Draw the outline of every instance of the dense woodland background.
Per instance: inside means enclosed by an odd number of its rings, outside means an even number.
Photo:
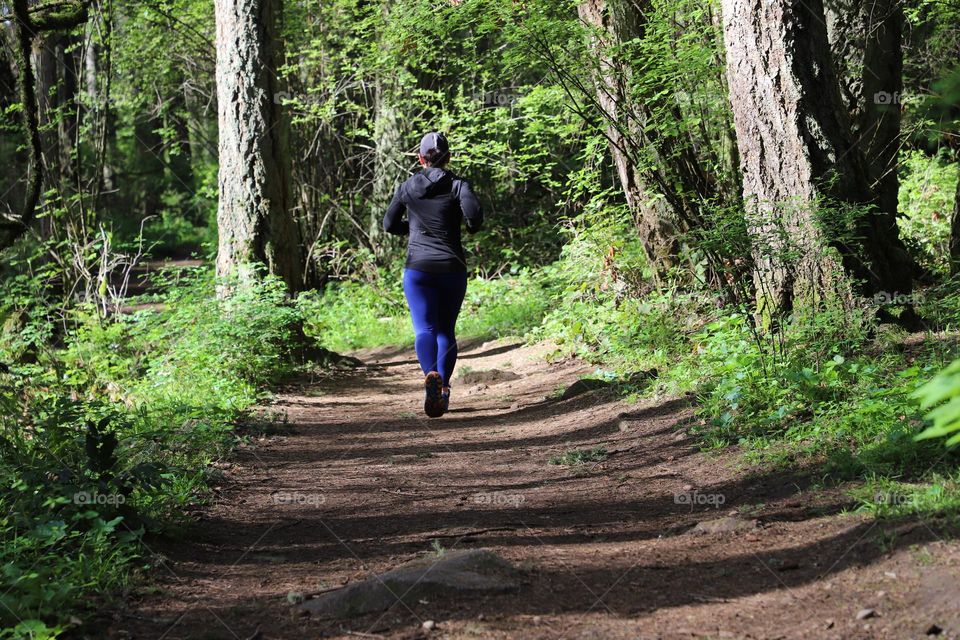
[[[588,360],[625,395],[695,393],[703,448],[740,444],[753,465],[820,465],[826,478],[863,479],[862,505],[879,516],[958,513],[960,364],[954,362],[960,310],[960,3],[928,0],[722,0],[461,0],[286,0],[9,0],[0,2],[0,288],[0,421],[0,605],[5,638],[50,638],[88,618],[90,602],[113,598],[150,563],[138,542],[144,534],[176,535],[187,506],[203,498],[214,462],[248,434],[252,408],[273,382],[306,369],[330,366],[339,351],[412,341],[399,279],[405,246],[383,233],[380,220],[396,186],[416,168],[416,143],[427,130],[444,130],[453,144],[453,170],[472,181],[490,223],[467,243],[473,277],[459,331],[463,337],[526,336]],[[877,487],[909,493],[914,500],[890,505],[875,499]]]

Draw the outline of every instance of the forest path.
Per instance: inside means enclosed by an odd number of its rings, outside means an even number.
[[[482,385],[456,382],[451,413],[434,421],[421,416],[422,377],[410,352],[362,354],[367,366],[286,389],[268,410],[287,414],[290,427],[254,438],[234,454],[215,502],[198,513],[198,521],[181,541],[148,540],[150,548],[166,558],[154,571],[156,585],[136,592],[126,610],[115,613],[107,635],[113,638],[235,640],[321,638],[684,638],[920,638],[934,624],[951,632],[960,630],[960,550],[922,522],[887,523],[859,514],[843,514],[851,501],[840,489],[812,491],[809,475],[744,469],[737,451],[700,452],[685,431],[693,416],[683,400],[629,404],[596,390],[563,400],[558,392],[591,368],[574,360],[546,363],[547,347],[501,342],[463,349],[458,374],[495,370],[512,373]],[[288,593],[316,594],[432,554],[436,545],[449,549],[489,548],[521,569],[521,586],[517,594],[439,598],[347,620],[325,620],[299,615],[288,602]],[[552,456],[601,446],[609,453],[605,461],[569,466],[548,463]],[[734,514],[745,531],[694,534],[695,524]],[[873,609],[877,615],[858,620],[862,609]]]

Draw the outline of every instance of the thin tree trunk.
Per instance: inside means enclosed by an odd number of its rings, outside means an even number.
[[[115,117],[110,105],[111,91],[111,45],[113,16],[107,11],[100,14],[104,39],[102,43],[97,43],[98,28],[92,23],[86,36],[87,42],[84,52],[84,83],[89,107],[87,114],[92,135],[94,158],[91,179],[91,206],[96,209],[100,200],[102,192],[112,193],[115,188],[115,177],[116,173],[112,159],[112,152],[116,147],[116,136]]]
[[[909,295],[912,287],[912,266],[895,229],[885,217],[862,212],[874,204],[862,149],[851,137],[849,123],[830,56],[821,0],[768,0],[760,4],[747,0],[722,0],[728,81],[744,179],[744,189],[757,268],[757,288],[761,310],[781,315],[792,310],[796,297],[811,298],[830,293],[844,295],[849,288],[843,273],[851,276],[864,294]],[[839,207],[854,209],[851,228],[840,230]],[[827,221],[816,209],[821,203],[829,205]],[[829,245],[839,253],[823,250]]]
[[[68,33],[51,32],[34,37],[32,60],[37,86],[38,114],[41,130],[41,140],[44,151],[45,167],[48,182],[59,186],[62,194],[76,189],[73,159],[77,122],[75,109],[77,86],[73,54],[67,51],[73,39]]]
[[[951,270],[951,275],[960,275],[960,176],[958,180],[951,223],[951,234],[949,244],[949,254]]]
[[[217,270],[221,277],[238,275],[243,283],[254,277],[258,265],[264,265],[269,272],[282,278],[292,291],[300,290],[302,282],[302,261],[298,229],[291,213],[290,162],[286,120],[278,103],[281,87],[276,68],[283,58],[278,24],[282,11],[281,0],[215,0],[217,60],[216,67],[219,126],[219,203],[218,212],[219,246]]]
[[[609,52],[618,46],[641,35],[643,19],[638,10],[630,4],[630,0],[585,0],[578,5],[579,15],[586,24],[596,28],[598,35],[590,45],[600,63],[593,82],[597,85],[596,97],[598,105],[608,123],[606,130],[611,155],[618,174],[627,204],[633,215],[649,264],[658,282],[676,265],[680,247],[678,238],[681,231],[681,223],[668,200],[659,194],[647,175],[641,171],[631,153],[636,138],[641,137],[640,126],[629,104],[630,69]]]
[[[386,252],[385,235],[382,230],[382,218],[398,184],[398,179],[402,172],[398,170],[397,159],[401,153],[402,137],[399,114],[393,101],[392,90],[392,78],[381,78],[377,80],[375,103],[374,133],[375,139],[373,189],[371,204],[371,212],[368,228],[371,247],[376,256],[382,256]]]

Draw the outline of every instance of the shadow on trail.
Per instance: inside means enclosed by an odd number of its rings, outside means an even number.
[[[610,419],[594,422],[586,420],[579,426],[565,431],[552,431],[543,435],[509,437],[510,430],[519,431],[516,427],[532,423],[552,424],[558,416],[608,407],[617,400],[587,394],[568,400],[550,399],[510,411],[489,414],[480,409],[462,410],[457,413],[471,413],[476,415],[428,419],[419,417],[348,421],[340,423],[298,423],[295,430],[302,434],[317,433],[317,446],[283,449],[284,461],[315,464],[348,458],[359,463],[395,457],[414,456],[429,452],[439,455],[446,453],[493,453],[501,450],[564,446],[570,448],[584,448],[610,442],[612,437],[621,435],[624,423],[658,419],[675,414],[688,405],[684,399],[677,399],[629,413],[621,413]],[[443,441],[430,444],[413,442],[407,443],[397,437],[405,434],[454,432],[468,429],[482,424],[493,433],[505,432],[504,436],[474,441]],[[695,453],[686,441],[666,440],[657,444],[643,443],[643,450],[654,455],[669,448],[677,459]],[[678,418],[656,429],[643,431],[643,439],[649,441],[656,437],[670,434],[683,424],[686,416],[678,414]],[[358,446],[357,438],[364,438],[362,446]]]
[[[546,478],[536,486],[502,481],[504,473],[492,472],[454,479],[456,488],[398,495],[395,503],[400,507],[423,504],[401,514],[387,506],[386,513],[367,515],[363,504],[338,503],[338,493],[328,495],[322,508],[284,507],[262,500],[255,526],[264,529],[279,518],[298,522],[260,545],[265,549],[283,550],[284,545],[312,540],[313,549],[297,548],[309,561],[326,561],[341,557],[346,550],[341,540],[362,560],[371,562],[397,555],[416,553],[430,548],[431,540],[472,541],[495,547],[581,544],[591,542],[632,542],[683,535],[698,522],[719,518],[736,508],[747,509],[760,502],[771,503],[800,495],[814,483],[813,475],[768,473],[697,487],[700,493],[724,495],[724,508],[691,507],[677,501],[675,493],[661,493],[644,497],[600,500],[569,487],[551,495],[543,505],[536,490],[587,478]],[[781,522],[794,522],[835,514],[852,507],[852,501],[838,493],[809,510],[785,504],[758,516],[762,527],[769,527]],[[236,527],[242,525],[228,519],[211,519],[204,524],[204,541],[215,545],[235,540]],[[494,493],[525,496],[520,507],[477,505],[476,496]],[[607,477],[637,469],[649,464],[640,459],[603,472]],[[491,534],[471,533],[492,528],[508,529]],[[346,496],[359,487],[344,486]],[[633,484],[638,491],[642,491],[642,485]]]
[[[266,599],[273,619],[292,619],[285,599],[291,588],[308,591],[334,571],[355,581],[431,552],[436,544],[448,549],[489,547],[522,568],[520,595],[448,598],[396,607],[386,629],[421,620],[472,619],[495,612],[498,617],[602,612],[622,617],[797,588],[853,567],[869,565],[897,550],[936,539],[944,533],[913,520],[869,520],[859,517],[825,519],[850,509],[854,502],[837,488],[807,493],[826,481],[817,468],[767,469],[759,472],[729,471],[696,475],[697,465],[710,463],[689,438],[676,432],[691,419],[688,400],[681,398],[634,410],[616,411],[616,399],[595,391],[566,400],[550,398],[513,410],[461,407],[443,419],[406,418],[394,402],[396,417],[374,419],[363,413],[326,414],[357,403],[350,398],[353,386],[398,391],[398,380],[357,372],[336,381],[337,400],[325,399],[322,382],[318,396],[289,399],[324,414],[314,422],[297,422],[298,439],[256,452],[239,452],[237,457],[261,473],[237,490],[238,509],[211,513],[190,529],[190,545],[168,538],[155,544],[175,563],[178,579],[201,585],[223,572],[266,576],[281,566],[288,582],[236,593],[226,589],[204,593],[197,616],[213,614],[230,621],[234,631],[252,632],[264,617]],[[733,509],[759,524],[748,531],[699,536],[690,532],[697,523],[728,515]],[[552,452],[606,446],[608,458],[574,468],[548,464]],[[380,613],[343,622],[308,621],[310,630],[370,629]],[[679,499],[680,492],[723,495],[722,509],[690,504]],[[277,492],[322,493],[321,504],[276,503]],[[516,497],[511,504],[498,504],[482,498],[494,494]],[[686,474],[701,478],[695,485],[687,485]],[[284,476],[279,468],[298,470]],[[461,430],[472,439],[457,438]]]
[[[797,587],[853,567],[868,565],[896,550],[952,534],[906,520],[847,520],[834,524],[831,533],[810,541],[786,537],[783,547],[754,550],[748,534],[726,534],[720,554],[701,551],[703,538],[686,533],[695,522],[718,516],[714,510],[679,513],[672,495],[661,495],[619,502],[577,501],[515,509],[427,509],[406,515],[348,516],[334,504],[328,513],[311,515],[301,511],[295,524],[266,535],[268,522],[244,525],[224,520],[212,520],[203,524],[206,534],[248,526],[251,539],[263,536],[254,552],[234,561],[242,546],[208,556],[209,563],[269,568],[280,556],[287,562],[313,564],[353,557],[373,571],[387,570],[402,558],[427,553],[434,539],[447,548],[491,547],[515,561],[530,560],[523,572],[521,597],[509,596],[409,604],[424,619],[445,615],[471,618],[494,609],[499,615],[605,611],[618,615],[634,615],[659,609],[736,598]],[[729,496],[725,509],[794,495],[810,486],[813,477],[803,474],[766,473],[700,489]],[[838,494],[811,514],[785,508],[762,515],[762,527],[776,529],[779,522],[811,519],[840,512],[851,504]],[[563,546],[577,544],[618,545],[623,544],[617,553],[597,554],[591,562],[573,565],[564,560]],[[680,545],[652,555],[642,543],[663,537],[676,539]],[[202,579],[209,572],[201,562],[181,576]],[[493,477],[485,486],[486,491],[514,489],[521,485],[497,484]],[[361,629],[378,616],[352,620],[349,624]],[[243,600],[209,605],[242,608]],[[216,538],[203,540],[216,545]]]

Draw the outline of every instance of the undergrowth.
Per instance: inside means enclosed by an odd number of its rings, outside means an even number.
[[[89,307],[59,309],[47,298],[37,296],[47,285],[41,278],[23,278],[7,281],[2,312],[7,324],[0,347],[0,362],[10,362],[0,372],[0,508],[0,563],[0,622],[4,638],[53,638],[120,589],[154,562],[141,540],[145,533],[174,533],[186,506],[204,499],[211,462],[225,455],[236,438],[235,426],[249,419],[247,412],[268,385],[294,370],[291,345],[297,344],[296,330],[302,311],[287,301],[282,284],[270,279],[223,302],[215,299],[213,278],[206,269],[173,277],[151,300],[156,308],[104,319]]]

